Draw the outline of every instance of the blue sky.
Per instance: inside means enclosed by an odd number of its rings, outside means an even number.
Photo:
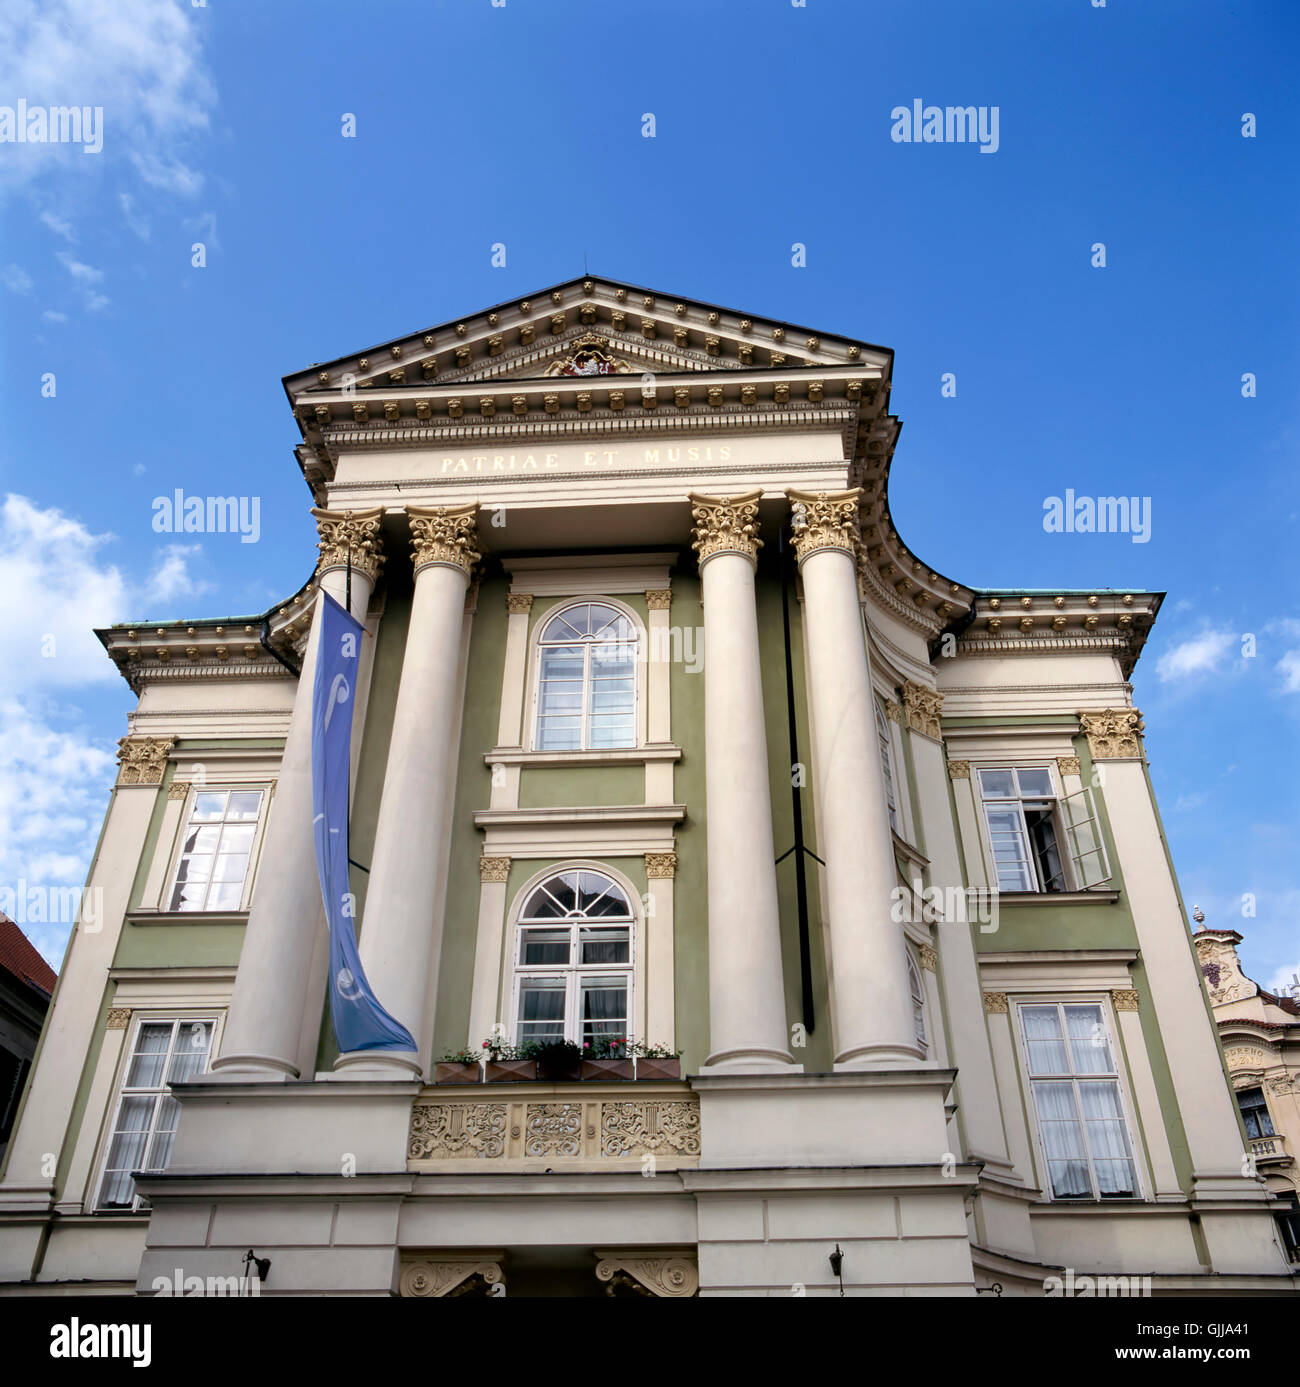
[[[12,642],[0,696],[0,881],[77,885],[93,848],[131,695],[87,630],[114,620],[257,612],[300,585],[312,565],[314,537],[281,375],[530,291],[584,270],[894,347],[893,409],[905,420],[891,481],[892,515],[910,547],[943,571],[975,586],[1152,588],[1170,593],[1133,683],[1183,893],[1217,925],[1243,930],[1246,970],[1274,985],[1300,970],[1300,877],[1295,780],[1300,689],[1300,611],[1295,604],[1298,110],[1297,5],[1148,0],[885,4],[870,0],[613,3],[608,0],[444,0],[256,5],[229,0],[9,0],[0,19],[0,103],[102,105],[103,149],[0,143],[0,411],[0,609]],[[261,497],[261,540],[154,533],[152,500],[177,488]],[[1074,493],[1150,497],[1151,537],[1044,533],[1043,501]],[[999,147],[892,142],[891,109],[923,103],[998,107]],[[67,926],[28,925],[39,946],[57,963]]]

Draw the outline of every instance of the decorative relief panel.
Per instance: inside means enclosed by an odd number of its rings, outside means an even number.
[[[1088,740],[1093,761],[1107,759],[1141,759],[1142,753],[1141,735],[1144,725],[1140,712],[1132,708],[1079,713],[1080,725]]]
[[[479,1095],[417,1099],[413,1107],[408,1146],[408,1163],[412,1169],[435,1170],[445,1163],[506,1162],[526,1167],[532,1162],[586,1168],[621,1162],[632,1166],[648,1153],[671,1166],[698,1164],[700,1152],[699,1101],[684,1083],[641,1081],[593,1082],[553,1087],[542,1083],[510,1083],[499,1101],[484,1101]],[[534,1095],[524,1089],[542,1090]]]
[[[455,1297],[470,1290],[473,1283],[481,1280],[489,1289],[505,1281],[500,1261],[482,1259],[477,1255],[458,1258],[413,1261],[403,1266],[398,1290],[402,1297],[431,1298]]]
[[[163,738],[133,736],[119,739],[118,744],[119,772],[117,782],[118,786],[137,785],[157,785],[161,784],[168,757],[176,742],[176,738]]]
[[[648,1297],[673,1298],[688,1298],[697,1294],[699,1281],[698,1268],[694,1255],[689,1252],[671,1253],[648,1256],[635,1252],[600,1252],[595,1274],[597,1279],[606,1284],[606,1294],[614,1296],[623,1288]]]
[[[1258,1069],[1268,1067],[1274,1063],[1273,1057],[1264,1049],[1253,1047],[1236,1047],[1225,1050],[1225,1059],[1229,1069],[1249,1068]]]
[[[494,1159],[505,1155],[507,1104],[492,1102],[417,1104],[413,1111],[408,1152],[410,1161],[471,1158]]]

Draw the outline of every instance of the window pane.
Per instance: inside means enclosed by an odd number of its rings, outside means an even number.
[[[1014,785],[1013,774],[1010,770],[979,770],[982,797],[986,799],[993,797],[1013,797],[1016,793]]]
[[[1025,1034],[1030,1074],[1066,1074],[1070,1072],[1064,1042],[1061,1036],[1058,1012],[1056,1006],[1028,1006],[1020,1008]]]
[[[599,1036],[620,1037],[626,1035],[627,1009],[627,988],[625,979],[613,980],[582,980],[582,1041],[589,1041]]]
[[[543,680],[562,679],[581,681],[584,675],[585,661],[583,646],[557,646],[544,648],[541,653],[541,673]]]
[[[581,743],[581,718],[544,718],[539,720],[537,743],[538,749],[559,751],[580,749]]]
[[[224,853],[215,859],[211,877],[211,881],[242,884],[247,864],[247,855],[242,853]]]
[[[1044,768],[1021,768],[1017,771],[1021,796],[1029,797],[1052,796],[1053,792],[1051,783],[1050,772]]]
[[[519,1041],[557,1039],[563,1039],[566,985],[563,978],[528,978],[520,983],[519,1004]]]
[[[1041,1137],[1046,1155],[1053,1196],[1057,1198],[1091,1198],[1092,1192],[1081,1125],[1078,1120],[1071,1083],[1036,1083],[1032,1086]]]
[[[187,835],[184,848],[185,854],[210,854],[216,851],[221,831],[219,826],[211,825],[191,829]]]
[[[212,1037],[212,1023],[208,1021],[178,1023],[176,1038],[168,1074],[168,1082],[183,1082],[206,1070]]]
[[[630,962],[630,932],[626,929],[617,930],[605,929],[582,929],[580,940],[580,963],[585,964],[617,964]]]
[[[262,795],[262,791],[231,791],[226,816],[228,820],[256,820],[259,811]]]
[[[1064,1008],[1074,1072],[1081,1074],[1114,1073],[1116,1070],[1107,1030],[1100,1007],[1093,1005],[1069,1005]]]
[[[126,1081],[127,1088],[154,1088],[161,1083],[164,1066],[171,1039],[172,1027],[170,1023],[146,1023],[141,1026]]]
[[[522,933],[520,949],[520,963],[524,965],[567,965],[570,961],[571,938],[569,929],[556,930],[527,930]]]
[[[194,808],[191,815],[191,822],[210,822],[220,820],[224,813],[228,791],[202,792],[196,794]]]
[[[1025,838],[1019,809],[1014,807],[1005,808],[986,806],[985,812],[1000,890],[1024,891],[1033,890],[1036,884],[1029,863],[1028,845]]]
[[[589,746],[594,749],[623,747],[635,745],[634,719],[630,713],[612,717],[607,715],[593,716],[589,724]]]
[[[566,908],[556,897],[548,887],[552,885],[560,886],[562,893],[564,889],[562,884],[557,878],[556,881],[541,886],[534,891],[523,912],[523,917],[529,919],[549,919],[563,917],[566,913]]]

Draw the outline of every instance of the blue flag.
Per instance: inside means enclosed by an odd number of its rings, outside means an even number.
[[[313,692],[312,751],[313,823],[317,866],[330,934],[329,1000],[336,1039],[342,1053],[371,1050],[417,1051],[418,1047],[409,1032],[383,1009],[370,989],[359,959],[354,925],[355,907],[348,875],[349,770],[353,701],[363,627],[324,591],[318,616],[321,628]]]

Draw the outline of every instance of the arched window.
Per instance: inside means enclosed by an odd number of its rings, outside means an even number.
[[[632,1010],[632,944],[635,920],[627,894],[605,874],[585,868],[562,871],[532,889],[518,918],[515,958],[514,1043],[566,1039],[582,1044],[601,1036],[627,1037]]]
[[[890,826],[896,833],[899,829],[899,822],[893,768],[892,743],[886,717],[878,701],[874,701],[876,725],[879,739],[881,760]]]
[[[919,971],[909,953],[907,961],[916,1040],[921,1049],[928,1052],[928,1042],[925,1021],[924,991]]]
[[[625,613],[608,603],[590,602],[564,608],[547,620],[539,636],[539,662],[535,749],[547,751],[618,748],[636,746],[636,689],[638,638],[635,626]]]

